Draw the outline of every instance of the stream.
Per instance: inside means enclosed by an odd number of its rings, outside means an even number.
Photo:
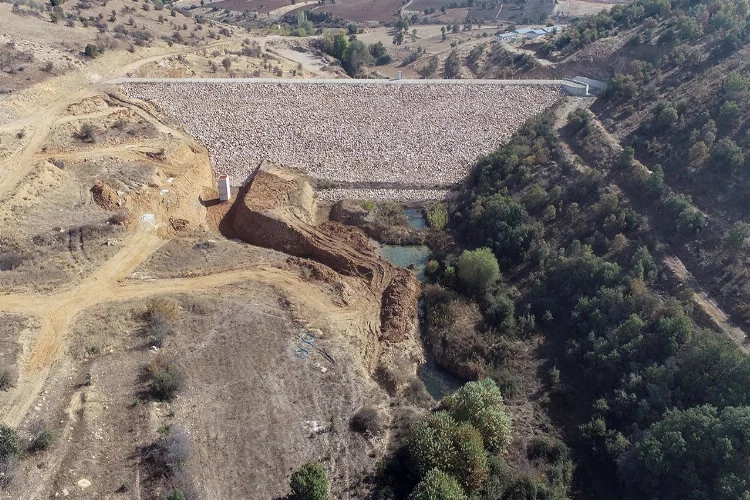
[[[429,259],[430,251],[428,247],[423,245],[404,246],[394,245],[382,245],[373,241],[378,253],[393,264],[406,268],[410,268],[420,282],[426,282],[425,268]],[[418,369],[418,376],[425,386],[429,394],[437,401],[461,387],[464,381],[441,367],[436,363],[429,349],[425,347],[426,363]],[[421,230],[426,228],[426,221],[421,210],[417,209],[406,209],[406,214],[410,226],[415,229]],[[425,314],[424,305],[420,300],[419,311],[421,337],[424,342]]]

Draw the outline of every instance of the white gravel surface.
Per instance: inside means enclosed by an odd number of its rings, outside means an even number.
[[[123,90],[132,96],[153,102],[167,114],[181,122],[186,130],[209,149],[215,173],[228,173],[234,185],[242,184],[263,160],[301,169],[314,177],[339,182],[387,182],[436,187],[459,182],[469,171],[476,158],[495,149],[529,118],[548,108],[562,96],[561,88],[552,86],[500,85],[466,85],[318,84],[202,83],[171,82],[167,83],[124,83]]]
[[[317,191],[319,198],[328,201],[338,201],[346,199],[359,200],[392,201],[415,202],[438,200],[443,200],[451,196],[452,191],[427,189],[420,190],[414,189],[324,189]]]

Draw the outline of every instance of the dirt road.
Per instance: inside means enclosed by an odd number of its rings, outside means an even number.
[[[1,419],[5,424],[15,426],[20,424],[43,389],[52,366],[62,353],[65,336],[71,323],[79,312],[98,303],[168,293],[215,287],[247,280],[256,280],[273,284],[296,294],[307,285],[291,273],[275,269],[256,269],[183,280],[170,280],[123,284],[132,271],[168,240],[155,229],[160,225],[167,225],[167,220],[156,219],[156,225],[140,225],[121,242],[123,248],[79,285],[50,296],[25,294],[0,295],[0,312],[15,312],[36,318],[41,326],[31,342],[32,347],[21,368],[17,384],[9,391],[0,393],[0,406],[3,410]],[[98,78],[76,74],[60,77],[70,82],[86,79],[89,83],[73,93],[65,93],[59,98],[52,97],[49,105],[20,119],[0,126],[2,132],[31,126],[29,141],[21,149],[0,163],[0,199],[23,181],[39,158],[38,152],[57,123],[67,120],[64,113],[70,105],[90,96],[105,94],[113,90],[104,80],[124,76],[141,66],[167,57],[230,43],[225,41],[200,47],[167,52],[143,58],[112,69]],[[133,111],[150,122],[161,132],[179,138],[194,148],[203,148],[181,130],[164,123],[149,113],[141,104],[123,97],[109,95],[115,100],[122,99],[118,104]],[[330,303],[317,288],[308,285],[305,295],[315,308],[335,314]],[[94,156],[105,153],[127,156],[141,147],[129,145],[71,154],[76,157]]]

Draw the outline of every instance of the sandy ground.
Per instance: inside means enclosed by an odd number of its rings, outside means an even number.
[[[39,419],[58,435],[52,450],[23,459],[17,481],[0,498],[47,498],[57,496],[148,498],[162,496],[171,483],[153,476],[138,454],[172,425],[184,428],[190,436],[189,487],[205,498],[266,498],[287,495],[289,472],[308,459],[321,459],[329,471],[336,498],[365,496],[361,476],[372,471],[388,440],[364,438],[347,430],[350,416],[366,401],[387,407],[388,396],[371,379],[363,360],[379,351],[367,344],[380,317],[379,301],[360,278],[347,278],[347,304],[328,285],[311,277],[308,269],[287,263],[288,255],[227,240],[207,220],[207,205],[216,192],[207,151],[175,123],[159,115],[150,105],[130,99],[104,83],[107,79],[161,67],[163,61],[182,55],[194,66],[207,59],[202,52],[238,47],[241,39],[208,42],[200,48],[161,45],[132,52],[116,51],[3,97],[0,128],[0,253],[17,248],[26,263],[4,273],[0,285],[0,364],[14,373],[14,386],[0,393],[0,421],[18,428],[25,438]],[[184,364],[188,383],[173,405],[144,400],[143,366],[158,355],[171,355]],[[160,352],[150,349],[143,335],[143,307],[152,297],[166,295],[180,302],[183,313],[176,342],[171,337]],[[334,367],[321,355],[303,361],[293,354],[300,333],[313,328],[321,345],[337,360]],[[66,57],[65,47],[47,43],[34,24],[23,35],[39,45],[24,44],[41,59]],[[112,208],[98,204],[89,190],[95,181],[104,182],[113,192]],[[95,142],[78,137],[84,123],[95,126]],[[126,208],[127,226],[108,220]],[[283,60],[285,67],[296,67],[300,61]],[[38,261],[51,265],[49,269],[32,264]]]

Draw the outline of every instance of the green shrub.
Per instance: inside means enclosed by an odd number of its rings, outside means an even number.
[[[92,58],[92,59],[97,57],[100,53],[98,46],[94,44],[89,44],[85,46],[84,53],[87,57]]]
[[[458,423],[450,414],[441,411],[424,417],[415,423],[410,430],[408,438],[408,448],[412,462],[420,477],[424,478],[433,468],[438,468],[458,480],[465,489],[474,490],[480,488],[487,476],[486,453],[480,433],[469,423]]]
[[[147,372],[150,378],[150,392],[153,397],[160,401],[166,401],[171,400],[179,389],[181,388],[184,381],[184,376],[181,370],[169,362],[158,357],[148,365]]]
[[[19,437],[17,431],[14,429],[5,425],[0,425],[0,460],[18,457],[20,450]]]
[[[448,225],[449,219],[449,214],[446,205],[442,203],[436,203],[427,210],[427,220],[429,227],[438,230],[443,230]]]
[[[186,500],[186,495],[180,490],[173,490],[170,494],[164,497],[163,498],[162,496],[163,500]]]
[[[469,288],[473,290],[484,290],[499,279],[499,267],[497,260],[492,252],[489,248],[480,248],[473,251],[464,250],[459,258],[458,265],[458,275],[462,282]]]
[[[54,442],[55,438],[55,434],[50,430],[45,428],[38,432],[31,442],[29,446],[29,451],[34,452],[41,451],[45,451],[49,449]]]
[[[409,500],[466,500],[467,497],[460,485],[455,479],[439,469],[435,468],[428,472],[409,497]]]
[[[577,131],[582,129],[588,126],[591,122],[593,117],[592,113],[585,109],[580,108],[568,114],[568,122],[573,129]]]
[[[511,420],[507,413],[502,396],[494,380],[487,378],[480,381],[466,383],[461,389],[443,399],[441,403],[451,416],[460,422],[468,422],[479,431],[486,446],[491,449],[503,449],[511,440]]]
[[[297,500],[326,500],[328,497],[328,480],[326,472],[323,466],[317,462],[311,461],[302,465],[298,470],[293,473],[290,481],[293,497]]]

